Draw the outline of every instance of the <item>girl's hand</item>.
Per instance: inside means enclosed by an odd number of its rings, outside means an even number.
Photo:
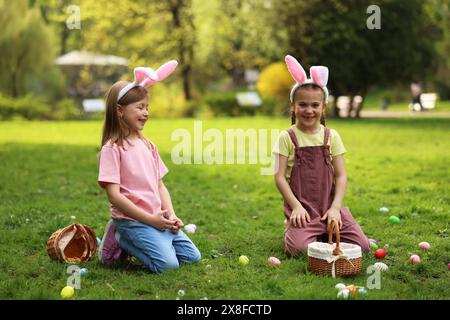
[[[184,227],[184,222],[183,224],[182,220],[177,217],[176,217],[171,221],[175,221],[175,223],[171,230],[172,233],[174,234],[178,234],[179,230],[183,227]]]
[[[153,220],[152,226],[162,231],[164,231],[166,229],[173,229],[171,228],[175,225],[175,221],[171,220],[170,220],[166,218],[167,210],[166,210],[161,211],[161,212],[153,214],[152,220]]]
[[[337,209],[332,207],[332,208],[329,209],[321,219],[321,221],[325,221],[323,220],[328,219],[327,222],[327,227],[329,227],[333,219],[337,220],[339,231],[342,227],[342,221],[341,217],[340,210]]]
[[[177,222],[175,223],[176,225],[179,229],[185,226],[184,225],[184,224],[182,220],[175,215],[173,215],[171,219],[171,220],[175,220]]]
[[[306,223],[310,221],[310,217],[307,211],[301,206],[296,206],[292,211],[291,215],[289,219],[289,223],[295,227],[306,227]]]
[[[178,234],[178,232],[184,225],[183,221],[180,218],[179,219],[173,211],[172,214],[168,214],[168,218],[170,221],[174,221],[175,223],[171,228],[171,232],[174,234]]]

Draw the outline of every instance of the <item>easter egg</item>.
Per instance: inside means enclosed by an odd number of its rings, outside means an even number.
[[[249,262],[249,258],[247,256],[243,255],[242,254],[239,258],[239,263],[242,265],[247,265]]]
[[[378,249],[378,245],[372,242],[370,242],[370,246],[371,250],[377,250]]]
[[[196,232],[196,228],[197,228],[195,224],[189,224],[184,227],[184,228],[187,233],[191,233],[192,234]]]
[[[71,299],[73,297],[74,293],[74,288],[70,286],[67,286],[62,289],[60,294],[63,299]]]
[[[389,209],[385,207],[381,207],[380,209],[379,207],[379,211],[383,213],[385,213],[389,212]]]
[[[410,263],[413,264],[419,264],[421,261],[420,257],[417,255],[411,255],[410,259],[409,260]]]
[[[389,222],[392,224],[397,224],[401,221],[400,220],[397,216],[392,216],[389,218]]]
[[[345,284],[341,283],[338,283],[335,287],[336,289],[341,290],[345,289],[346,288]]]
[[[89,269],[83,268],[82,267],[79,271],[80,276],[87,275],[89,271],[87,270]]]
[[[358,289],[358,293],[362,295],[367,295],[367,292],[365,288],[363,287]]]
[[[352,296],[356,296],[356,295],[358,292],[358,290],[356,286],[354,285],[350,285],[345,288],[350,292]]]
[[[383,249],[377,249],[375,252],[375,258],[379,259],[383,259],[386,255],[386,251]]]
[[[448,263],[448,270],[450,270],[450,263]]]
[[[420,242],[418,246],[419,246],[420,249],[425,250],[429,250],[431,247],[431,245],[427,242]]]
[[[374,264],[375,270],[380,271],[386,271],[388,270],[388,266],[386,264],[379,262],[378,262]]]
[[[269,257],[268,260],[268,264],[275,266],[279,266],[281,263],[281,262],[278,258],[274,257]]]
[[[344,289],[340,291],[339,291],[337,295],[338,298],[342,298],[346,300],[347,300],[350,292],[348,289]]]
[[[373,239],[369,239],[369,242],[372,243],[376,244],[377,245],[378,244],[377,240]]]

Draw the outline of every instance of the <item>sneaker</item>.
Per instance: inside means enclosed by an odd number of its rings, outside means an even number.
[[[118,239],[120,235],[116,231],[115,226],[113,220],[109,220],[105,228],[104,234],[98,250],[98,257],[101,263],[108,265],[111,265],[117,262],[120,262],[127,259],[127,253],[120,247]]]

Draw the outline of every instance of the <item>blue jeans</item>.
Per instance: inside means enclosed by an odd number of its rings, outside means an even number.
[[[197,262],[201,259],[201,255],[199,251],[190,239],[180,229],[177,235],[174,234],[169,230],[160,231],[152,226],[136,221],[122,220],[115,219],[114,222],[116,229],[120,236],[119,241],[120,246],[129,254],[135,257],[139,260],[152,272],[159,273],[169,269],[178,269],[181,262],[191,264]]]

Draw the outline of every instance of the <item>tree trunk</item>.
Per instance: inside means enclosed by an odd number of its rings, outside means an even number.
[[[242,70],[237,68],[234,68],[231,72],[232,76],[233,86],[236,87],[240,87],[244,85],[245,83],[245,71]]]
[[[349,103],[348,110],[347,118],[352,118],[353,107],[353,103],[355,95],[354,97],[353,93],[351,96],[350,94],[350,99]]]
[[[186,44],[183,35],[180,35],[178,48],[180,63],[182,69],[181,73],[182,73],[183,90],[186,102],[192,99],[190,77],[194,52],[191,43]],[[172,15],[174,27],[175,30],[182,30],[182,10],[185,4],[182,0],[177,0],[179,1],[169,2],[170,11]]]
[[[339,110],[337,106],[337,101],[339,97],[337,94],[334,98],[333,104],[332,108],[333,106],[333,117],[336,118],[340,118]]]
[[[13,98],[17,98],[18,94],[17,83],[16,85],[17,79],[17,72],[13,71],[12,76],[12,82],[11,95]]]
[[[191,68],[190,67],[189,65],[182,69],[183,85],[183,89],[185,97],[185,100],[188,101],[192,99],[191,93],[190,80],[189,82]]]
[[[67,41],[69,37],[69,30],[66,25],[64,21],[62,24],[61,41],[61,47],[60,54],[62,55],[66,53],[67,51]]]

